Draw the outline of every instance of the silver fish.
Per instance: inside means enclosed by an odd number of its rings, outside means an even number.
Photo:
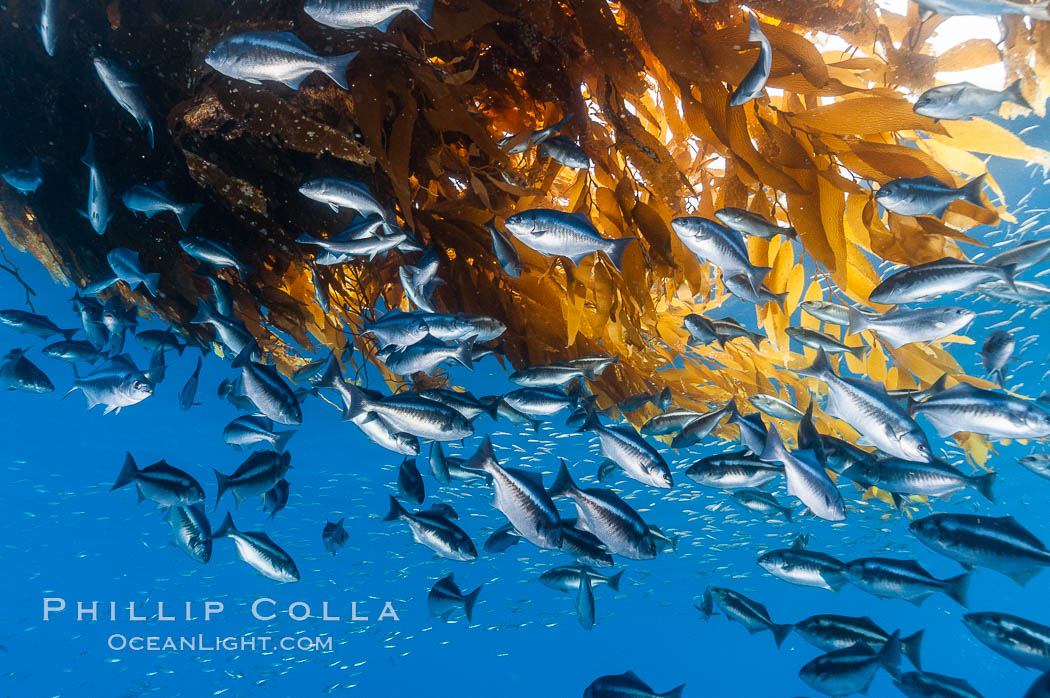
[[[565,135],[555,135],[539,143],[538,152],[541,157],[547,157],[562,165],[571,169],[586,170],[590,168],[591,162],[585,151],[574,141]]]
[[[389,499],[390,508],[383,520],[388,521],[402,520],[409,525],[415,541],[429,548],[443,558],[461,561],[471,561],[477,559],[477,551],[469,536],[460,528],[446,517],[431,513],[425,514],[412,514],[406,510],[392,495]]]
[[[873,331],[894,348],[917,342],[931,342],[943,339],[964,329],[977,317],[976,312],[968,308],[952,306],[910,310],[898,310],[878,315],[864,314],[850,307],[847,334],[855,334],[867,330]]]
[[[501,466],[496,459],[490,439],[486,437],[473,457],[464,464],[465,468],[484,472],[491,476],[495,494],[494,506],[503,513],[521,536],[541,548],[558,549],[562,542],[562,534],[557,509],[542,484],[542,477],[536,473]]]
[[[264,80],[281,82],[296,91],[304,79],[316,71],[323,72],[344,90],[348,90],[347,70],[358,51],[331,57],[320,57],[294,34],[287,32],[248,32],[225,38],[209,51],[205,58],[207,64],[221,74],[253,84],[260,84]]]
[[[41,0],[41,14],[39,26],[39,30],[43,45],[48,55],[53,57],[57,49],[59,23],[58,10],[59,0]]]
[[[747,235],[769,240],[778,235],[782,235],[791,239],[797,238],[797,231],[792,227],[783,227],[776,224],[755,213],[739,208],[728,207],[719,210],[714,213],[715,218],[721,223],[731,229]]]
[[[246,499],[255,496],[262,496],[281,480],[290,468],[291,455],[287,452],[280,453],[273,451],[259,451],[251,454],[230,476],[213,469],[217,483],[216,501],[214,506],[216,510],[225,492],[232,491],[237,506]]]
[[[578,266],[584,258],[599,251],[604,252],[617,270],[621,270],[623,253],[635,237],[613,239],[603,238],[587,217],[581,213],[568,213],[551,209],[538,208],[513,214],[505,222],[506,229],[525,245],[542,254],[566,256]]]
[[[0,176],[7,183],[23,194],[27,194],[35,192],[43,182],[43,174],[40,161],[38,157],[34,156],[28,166],[20,167],[14,167],[4,171]]]
[[[168,508],[165,518],[172,530],[174,545],[191,558],[203,564],[207,563],[210,559],[212,551],[212,534],[209,521],[200,503],[187,506],[173,506]]]
[[[923,416],[930,420],[939,436],[943,437],[964,431],[982,434],[993,440],[1000,439],[1029,439],[1050,436],[1050,414],[1036,406],[1034,402],[991,390],[977,388],[968,384],[960,383],[953,387],[933,395],[913,408],[913,414]]]
[[[600,677],[594,681],[585,689],[584,698],[681,698],[684,692],[685,684],[676,687],[664,693],[658,693],[642,680],[632,671],[628,671],[620,675],[609,675]]]
[[[300,575],[292,558],[264,532],[242,532],[237,529],[229,512],[221,525],[212,535],[212,539],[229,538],[234,541],[240,558],[265,577],[284,583],[299,582]]]
[[[980,353],[983,366],[990,379],[1002,384],[1005,378],[1004,371],[1006,365],[1011,359],[1017,343],[1012,334],[1005,330],[997,330],[987,337]]]
[[[248,346],[254,346],[254,339],[241,322],[234,318],[220,315],[212,305],[205,299],[199,299],[195,316],[190,320],[190,324],[206,324],[211,325],[222,345],[234,356],[241,354]]]
[[[819,649],[829,651],[851,647],[859,642],[863,642],[876,651],[882,648],[892,636],[867,617],[857,617],[828,614],[817,614],[796,623],[794,627],[796,633],[808,642]],[[925,631],[920,630],[910,636],[901,638],[901,651],[916,668],[921,668],[920,661],[921,642]]]
[[[124,248],[113,248],[107,255],[107,260],[112,271],[117,279],[126,283],[133,289],[140,284],[145,286],[150,295],[156,297],[160,278],[160,273],[148,273],[143,270],[139,258],[139,252]]]
[[[0,310],[0,324],[22,333],[32,335],[46,339],[57,334],[68,340],[76,333],[76,329],[63,330],[59,328],[46,316],[15,309]]]
[[[1023,95],[1021,81],[1017,80],[1004,90],[998,91],[979,87],[967,82],[938,86],[930,89],[920,95],[914,106],[914,111],[918,114],[935,119],[956,120],[996,113],[1004,102],[1012,102],[1030,110],[1031,107]]]
[[[844,696],[859,692],[866,693],[878,669],[882,667],[895,678],[900,676],[900,642],[898,633],[894,633],[878,652],[862,642],[847,648],[836,650],[820,656],[803,666],[799,673],[800,678],[814,689],[831,696]]]
[[[15,349],[8,352],[0,362],[0,382],[6,385],[8,389],[40,394],[54,392],[54,385],[41,370],[24,356],[26,349]]]
[[[139,469],[130,453],[126,453],[122,468],[110,491],[116,490],[133,483],[135,484],[140,502],[148,499],[164,507],[193,505],[204,501],[204,491],[200,484],[189,474],[168,464],[162,460],[144,468]]]
[[[971,290],[977,284],[1000,280],[1008,284],[1012,283],[1015,268],[1009,265],[1003,267],[979,264],[952,258],[943,258],[935,261],[906,268],[894,273],[882,281],[869,295],[870,302],[890,305],[929,300],[944,294]]]
[[[383,420],[393,430],[436,441],[455,441],[471,436],[475,428],[458,412],[440,403],[410,394],[398,394],[376,399],[369,397],[357,386],[345,382],[345,406],[344,419],[351,420],[367,413],[374,413],[374,418]]]
[[[228,445],[237,447],[241,449],[265,443],[269,449],[279,453],[284,451],[288,441],[296,432],[291,430],[281,431],[275,431],[273,423],[269,418],[253,415],[243,415],[233,420],[224,428],[223,439]]]
[[[925,434],[909,415],[886,393],[884,388],[862,379],[841,377],[835,374],[824,352],[818,349],[818,354],[812,365],[799,373],[822,380],[828,387],[828,412],[846,422],[859,432],[866,442],[891,455],[914,461],[929,462],[932,457],[932,452]]]
[[[845,565],[842,574],[853,584],[864,591],[882,598],[899,598],[918,605],[935,592],[940,590],[965,608],[967,602],[966,597],[971,576],[967,573],[943,580],[934,578],[914,560],[904,560],[872,557],[855,560]]]
[[[87,398],[88,410],[99,404],[105,405],[104,415],[114,411],[119,413],[122,408],[138,403],[153,394],[154,385],[144,374],[136,368],[128,355],[122,354],[111,358],[88,375],[79,376],[74,365],[74,382],[67,395],[77,389],[82,390]]]
[[[425,25],[432,28],[431,22],[434,6],[434,0],[306,0],[303,9],[306,14],[323,25],[341,29],[354,29],[372,27],[386,33],[391,22],[405,11],[411,12]]]
[[[114,214],[111,204],[108,188],[97,165],[95,154],[93,134],[89,134],[89,138],[87,148],[81,161],[89,170],[89,183],[88,202],[86,210],[81,210],[77,212],[89,221],[93,229],[100,235],[104,233]]]
[[[699,608],[706,617],[713,615],[712,605],[715,605],[731,620],[741,624],[753,634],[762,630],[771,630],[778,648],[794,627],[790,624],[777,624],[773,623],[765,606],[731,589],[709,586],[704,593],[704,601]]]
[[[454,581],[453,573],[450,573],[435,584],[428,594],[427,601],[428,609],[431,615],[439,617],[443,620],[447,620],[451,613],[457,608],[462,608],[469,624],[472,620],[472,616],[474,607],[483,585],[480,585],[471,592],[464,594],[459,588]]]
[[[595,413],[589,413],[585,422],[578,431],[592,431],[597,435],[602,455],[612,461],[629,477],[641,483],[659,488],[670,489],[673,484],[670,470],[665,460],[655,449],[633,430],[617,426],[602,426]]]
[[[900,678],[894,681],[897,688],[908,698],[936,698],[940,696],[946,698],[984,698],[968,681],[932,672],[904,672]]]
[[[147,131],[150,148],[154,147],[154,127],[150,117],[148,101],[142,88],[124,67],[112,59],[102,58],[95,58],[93,62],[96,71],[106,88],[121,107],[135,119],[140,129]]]
[[[710,263],[721,270],[723,279],[742,274],[746,276],[753,290],[760,288],[771,270],[767,267],[756,267],[751,264],[748,251],[739,233],[716,222],[700,217],[690,216],[677,218],[671,221],[672,229],[683,243],[698,259],[701,263]]]
[[[983,207],[981,193],[986,175],[980,175],[958,189],[950,186],[931,176],[926,176],[915,178],[901,178],[888,182],[875,192],[875,200],[891,212],[907,216],[929,215],[940,218],[951,203],[959,199],[967,201],[979,207]]]
[[[1020,666],[1046,671],[1050,670],[1050,627],[1016,616],[999,612],[980,612],[963,615],[963,623],[978,640],[995,651]]]
[[[864,355],[868,348],[866,345],[854,346],[848,346],[833,337],[822,332],[803,327],[792,326],[786,329],[786,334],[804,346],[816,349],[822,349],[827,353],[849,353],[858,359],[863,359]]]
[[[520,258],[509,237],[495,226],[494,219],[486,223],[486,228],[491,235],[493,252],[505,274],[513,278],[521,278],[522,268]]]
[[[386,212],[365,185],[354,181],[336,178],[322,178],[306,182],[299,187],[299,193],[312,200],[327,204],[332,210],[337,212],[342,208],[348,208],[367,218],[374,215],[377,219],[369,220],[368,230],[372,231],[383,222]]]
[[[772,462],[780,462],[784,467],[788,493],[797,498],[817,516],[829,521],[840,521],[845,519],[845,505],[840,493],[820,462],[819,463],[811,450],[797,450],[791,453],[787,450],[776,427],[770,424],[767,434],[767,441],[761,460]]]
[[[302,421],[302,413],[298,398],[294,392],[273,366],[260,364],[252,360],[253,353],[259,350],[254,344],[244,348],[231,364],[232,368],[240,368],[245,394],[251,400],[262,414],[278,423],[288,425],[299,425]]]
[[[596,488],[580,489],[573,481],[563,458],[558,473],[550,489],[551,498],[567,497],[573,501],[579,516],[580,523],[601,541],[612,554],[638,560],[653,559],[656,555],[656,547],[647,525],[638,513],[611,490]]]
[[[731,106],[740,106],[760,96],[763,91],[770,74],[772,65],[772,46],[762,30],[754,13],[749,13],[749,25],[748,42],[759,42],[759,54],[755,63],[732,94],[729,102]]]
[[[200,403],[194,403],[199,381],[199,376],[202,365],[202,358],[198,357],[195,369],[186,382],[180,392],[179,397],[179,402],[180,408],[184,411],[188,410],[193,406]]]
[[[1050,565],[1050,553],[1042,542],[1010,516],[996,517],[961,514],[933,514],[909,523],[909,530],[922,542],[933,550],[953,559],[968,568],[979,566],[994,569],[1010,577],[1020,585],[1024,585],[1044,567]]]
[[[180,247],[190,256],[200,261],[219,267],[231,267],[235,269],[240,279],[244,280],[253,268],[241,261],[230,247],[224,243],[201,237],[189,237],[179,241]]]
[[[1050,259],[1050,238],[1030,240],[1023,242],[992,257],[985,261],[984,265],[991,266],[1005,267],[1012,266],[1018,272],[1034,267]]]
[[[686,477],[700,485],[725,490],[760,487],[770,482],[783,474],[783,469],[747,455],[745,451],[734,453],[706,457],[695,462],[685,473]]]
[[[796,585],[821,588],[837,591],[848,582],[843,573],[844,563],[824,553],[796,548],[789,548],[770,551],[758,556],[758,565],[775,577]]]
[[[924,12],[934,13],[947,17],[960,15],[981,16],[1017,15],[1027,16],[1039,20],[1050,21],[1050,0],[1043,0],[1034,3],[1016,2],[1009,0],[915,0]]]

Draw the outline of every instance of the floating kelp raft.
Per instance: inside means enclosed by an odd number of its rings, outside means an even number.
[[[7,186],[0,188],[0,220],[9,240],[81,289],[112,275],[106,257],[114,247],[137,251],[143,269],[161,274],[156,295],[119,284],[107,289],[201,340],[213,340],[208,327],[189,323],[211,286],[179,241],[196,234],[224,244],[253,269],[242,278],[231,268],[216,273],[231,286],[236,313],[272,361],[288,375],[322,345],[342,355],[348,341],[359,351],[350,360],[385,367],[361,325],[392,308],[412,309],[398,271],[434,250],[442,282],[432,292],[436,311],[491,316],[508,326],[498,348],[515,368],[601,353],[620,356],[618,367],[588,381],[601,409],[669,387],[677,406],[703,411],[736,398],[741,411],[755,394],[785,398],[804,411],[810,398],[796,370],[813,362],[787,334],[789,320],[858,348],[863,340],[798,309],[803,301],[834,301],[882,311],[868,296],[880,282],[873,259],[912,265],[972,254],[982,245],[967,231],[1011,219],[994,178],[979,199],[954,201],[941,216],[897,214],[879,207],[871,192],[895,179],[931,177],[955,188],[987,172],[979,153],[1050,165],[1050,155],[985,118],[941,122],[913,111],[914,97],[935,85],[934,74],[1001,63],[1040,116],[1046,93],[1048,23],[1007,15],[1004,43],[970,39],[935,57],[927,42],[943,17],[921,17],[916,4],[900,17],[863,0],[753,1],[754,19],[735,3],[671,0],[439,1],[428,24],[405,12],[383,31],[331,28],[311,19],[297,2],[144,2],[65,3],[52,22],[55,54],[47,58],[39,32],[40,2],[10,0],[4,14],[2,170],[40,158],[45,183],[28,197]],[[346,72],[349,90],[319,73],[293,87],[231,79],[208,67],[207,52],[232,34],[288,31],[322,57],[358,52]],[[351,223],[351,211],[334,212],[298,192],[304,182],[328,177],[357,181],[373,193],[416,244],[339,264],[314,264],[320,250],[296,239],[331,237]],[[608,239],[633,237],[618,267],[605,255],[547,256],[512,241],[522,272],[507,273],[494,251],[490,220],[500,232],[512,214],[539,208],[578,214]],[[743,209],[796,231],[796,236],[746,237],[750,265],[772,269],[764,279],[740,289],[685,245],[671,224],[679,216],[713,217],[723,208]],[[983,388],[993,384],[967,375],[940,343],[893,346],[866,335],[871,351],[843,354],[846,367],[896,390],[927,387],[945,374]],[[144,218],[120,206],[116,195],[152,181],[164,183],[171,201],[204,203],[185,232],[173,215]],[[100,81],[94,58],[113,60],[139,84],[156,145]],[[93,133],[96,165],[109,189],[115,214],[101,236],[78,214],[89,198],[89,173],[81,159]],[[732,315],[762,335],[724,326],[718,342],[690,342],[689,315],[714,320]],[[771,58],[765,88],[740,105],[733,95],[765,57]],[[853,429],[815,409],[821,429],[856,439]],[[987,451],[978,436],[958,435],[965,448],[982,463]],[[744,313],[724,309],[733,291],[758,303]],[[647,406],[624,415],[638,424],[655,413]],[[331,298],[327,313],[316,300],[315,282]],[[443,382],[417,375],[416,387]],[[411,388],[387,370],[391,385]]]

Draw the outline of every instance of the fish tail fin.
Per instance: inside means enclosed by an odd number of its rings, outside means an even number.
[[[868,316],[854,308],[848,308],[848,318],[847,334],[856,334],[868,328]]]
[[[788,623],[790,624],[771,624],[771,630],[774,636],[774,639],[777,647],[781,646],[783,642],[792,631],[795,625]]]
[[[217,491],[215,504],[212,510],[216,510],[224,493],[228,490],[230,486],[229,482],[230,478],[217,470],[213,470],[217,483]]]
[[[1000,267],[1003,273],[1003,280],[1014,292],[1018,291],[1014,277],[1017,271],[1017,264],[1008,264]]]
[[[272,445],[274,450],[279,453],[285,451],[288,440],[297,433],[293,430],[287,430],[276,434]]]
[[[1023,94],[1022,86],[1022,80],[1018,79],[1008,86],[1004,91],[1008,100],[1026,108],[1031,111],[1034,109]]]
[[[615,591],[619,591],[620,584],[624,572],[623,570],[611,576],[607,579],[609,586]]]
[[[196,203],[191,204],[186,204],[177,209],[175,214],[181,227],[184,232],[188,230],[189,225],[192,219],[204,204]]]
[[[429,461],[432,474],[439,483],[443,485],[449,484],[451,478],[449,472],[448,467],[440,441],[432,442],[431,449],[429,456]]]
[[[947,389],[946,383],[947,383],[948,374],[944,372],[930,387],[927,391],[929,395],[933,395],[942,392]]]
[[[486,435],[484,439],[473,456],[462,464],[464,468],[484,471],[486,472],[491,469],[491,465],[497,462],[490,437]]]
[[[970,574],[968,572],[945,580],[944,593],[965,608],[967,608],[967,597],[970,581]]]
[[[787,314],[785,308],[785,304],[789,294],[787,291],[782,293],[774,293],[773,296],[776,303],[783,313]]]
[[[684,692],[686,685],[687,684],[683,684],[678,686],[663,694],[661,694],[662,698],[681,698]]]
[[[610,261],[617,271],[622,271],[622,259],[626,248],[637,238],[633,237],[623,237],[625,238],[614,239],[609,241],[609,248],[606,253]]]
[[[144,275],[143,282],[151,296],[156,297],[160,280],[160,273],[149,273]]]
[[[483,587],[482,584],[464,597],[464,611],[468,622],[472,621],[472,613],[479,594]]]
[[[252,355],[257,351],[258,347],[255,342],[249,342],[234,359],[230,366],[233,368],[244,368],[250,364]]]
[[[212,533],[211,537],[212,539],[225,537],[238,531],[232,518],[232,514],[228,511],[220,527]]]
[[[1043,0],[1043,2],[1039,2],[1034,4],[1021,6],[1026,15],[1034,19],[1046,21],[1050,20],[1050,0]]]
[[[207,324],[217,318],[217,312],[206,299],[199,299],[196,312],[194,316],[190,321],[191,324]]]
[[[821,380],[830,375],[835,375],[826,353],[823,349],[818,349],[817,354],[812,364],[808,367],[799,370],[800,375],[816,378]]]
[[[990,472],[972,478],[973,485],[977,489],[979,493],[989,501],[994,503],[993,486],[996,476],[996,472]]]
[[[347,72],[349,65],[358,54],[360,52],[354,51],[348,53],[332,57],[326,60],[323,71],[327,75],[343,89],[348,91],[349,87],[347,76]]]
[[[486,404],[484,410],[494,421],[500,420],[499,407],[501,400],[497,398]]]
[[[749,17],[749,25],[748,42],[760,42],[765,40],[765,37],[758,22],[757,18],[752,12]]]
[[[790,239],[799,239],[799,235],[795,227],[790,226],[782,229],[781,231],[784,236]]]
[[[155,138],[154,127],[152,121],[147,121],[145,128],[147,132],[148,141],[151,149],[155,148]]]
[[[964,199],[980,207],[984,207],[982,199],[982,190],[987,176],[987,172],[976,177],[965,185],[962,189],[961,194]]]
[[[879,652],[879,659],[885,669],[896,679],[900,679],[901,647],[900,633],[899,630],[893,633]]]
[[[125,460],[116,480],[110,490],[111,491],[122,488],[135,480],[139,471],[132,455],[128,452],[126,452]]]
[[[552,498],[567,496],[574,492],[577,488],[567,468],[564,458],[562,458],[556,478],[548,490],[549,494]]]
[[[408,514],[407,510],[391,495],[389,498],[389,509],[386,515],[384,516],[383,521],[391,521],[399,519]]]
[[[910,636],[901,639],[900,643],[902,652],[915,667],[921,671],[921,643],[925,630],[921,629]]]
[[[577,429],[577,433],[594,430],[601,427],[597,412],[593,408],[586,411],[586,417],[582,425]]]
[[[859,360],[863,360],[866,352],[869,348],[867,345],[862,344],[856,347],[852,347],[848,350],[853,356]]]
[[[453,358],[461,365],[469,369],[473,369],[473,362],[472,357],[475,345],[476,337],[469,337],[457,347]]]
[[[792,522],[792,511],[789,507],[785,507],[780,510],[784,517],[787,522],[790,523]]]
[[[79,329],[70,329],[66,330],[60,330],[60,332],[63,336],[66,341],[71,340],[78,330]]]
[[[434,0],[421,0],[416,7],[411,10],[427,27],[433,29],[433,26],[431,22],[434,9]]]

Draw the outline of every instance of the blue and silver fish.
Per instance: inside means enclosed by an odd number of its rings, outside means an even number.
[[[386,32],[391,22],[403,12],[407,11],[413,14],[425,25],[432,28],[431,22],[434,6],[434,0],[306,0],[303,9],[306,14],[321,24],[340,29],[357,29],[371,26],[382,32]]]
[[[40,162],[38,157],[34,156],[29,165],[24,167],[14,167],[3,172],[0,176],[8,184],[23,194],[27,194],[35,192],[43,182],[43,175]]]
[[[296,91],[304,79],[316,71],[324,73],[343,89],[349,89],[347,70],[350,63],[357,55],[357,51],[332,57],[322,57],[318,55],[296,36],[288,32],[248,32],[225,38],[209,51],[204,61],[222,75],[259,85],[264,81],[275,81],[283,83]]]
[[[148,220],[160,212],[169,211],[175,215],[183,231],[187,230],[192,219],[203,205],[196,203],[177,203],[171,200],[165,184],[160,181],[149,184],[135,184],[123,193],[122,200],[126,208],[132,211],[144,214]]]
[[[89,138],[87,148],[81,162],[89,168],[89,188],[87,209],[78,211],[78,213],[89,221],[93,229],[100,235],[104,233],[114,214],[111,204],[107,187],[96,162],[93,134],[89,134]]]
[[[568,213],[556,210],[539,208],[513,214],[506,219],[505,226],[508,231],[524,244],[541,254],[565,256],[577,265],[586,257],[599,251],[604,252],[617,270],[621,270],[622,258],[625,250],[636,238],[630,237],[615,239],[605,239],[583,213]]]
[[[888,210],[899,215],[911,216],[928,215],[941,218],[950,204],[957,200],[964,200],[983,208],[981,194],[986,175],[981,175],[959,188],[954,188],[929,175],[916,178],[901,178],[885,183],[875,193],[875,200]]]
[[[142,88],[124,67],[112,59],[102,58],[95,58],[93,62],[96,71],[106,88],[121,107],[134,117],[141,130],[146,130],[150,147],[154,147],[154,127],[149,112],[148,101]]]
[[[731,95],[730,106],[740,106],[760,96],[770,75],[772,64],[772,48],[770,42],[763,32],[754,13],[749,13],[749,26],[748,41],[759,43],[759,54],[755,63]]]

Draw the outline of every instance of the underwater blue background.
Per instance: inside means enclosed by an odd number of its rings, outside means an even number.
[[[681,537],[676,551],[647,562],[617,561],[626,572],[620,591],[596,587],[597,626],[586,632],[574,619],[575,597],[544,588],[536,579],[546,568],[572,562],[567,556],[523,543],[472,563],[444,561],[413,541],[405,524],[383,521],[401,457],[378,448],[321,399],[304,402],[304,425],[292,440],[291,499],[272,521],[254,499],[233,511],[240,530],[264,530],[296,559],[303,581],[285,586],[261,577],[236,557],[232,541],[218,540],[210,564],[200,565],[169,544],[170,528],[150,503],[137,504],[133,488],[108,491],[128,450],[142,466],[162,459],[191,473],[205,486],[213,529],[233,502],[228,495],[213,514],[215,483],[211,468],[230,473],[247,455],[224,444],[221,430],[238,413],[214,393],[218,383],[235,372],[216,356],[205,357],[196,407],[180,412],[177,396],[199,353],[168,354],[169,370],[153,397],[114,416],[86,410],[82,394],[61,398],[73,378],[69,366],[38,353],[45,342],[0,327],[0,349],[32,347],[28,356],[52,378],[57,392],[43,396],[0,391],[0,463],[3,601],[0,605],[0,696],[297,696],[324,695],[467,697],[579,696],[595,677],[632,670],[660,692],[686,682],[685,696],[814,696],[796,673],[820,652],[793,633],[778,650],[769,632],[753,635],[720,615],[704,623],[693,606],[708,584],[730,587],[765,604],[775,623],[795,622],[815,613],[868,615],[886,630],[926,631],[922,649],[924,669],[967,679],[986,696],[1020,696],[1038,673],[1017,667],[975,640],[960,622],[965,609],[936,593],[919,608],[900,600],[880,600],[848,585],[839,593],[787,584],[764,573],[754,562],[762,551],[787,546],[798,533],[811,533],[810,547],[846,560],[873,555],[912,557],[941,579],[962,572],[957,564],[928,550],[906,530],[908,519],[880,501],[860,502],[860,491],[843,482],[849,518],[838,525],[800,515],[796,523],[761,520],[733,506],[725,494],[693,484],[681,472],[700,456],[734,449],[736,444],[710,444],[678,453],[662,447],[677,476],[674,490],[658,491],[619,477],[611,483],[649,522]],[[502,463],[540,470],[550,485],[560,456],[568,460],[576,481],[592,485],[598,460],[596,439],[564,428],[564,413],[537,434],[482,416],[466,445],[448,444],[447,454],[466,455],[490,432]],[[969,491],[932,505],[935,511],[1011,514],[1044,541],[1050,541],[1050,484],[1017,464],[1017,457],[1045,449],[1044,444],[999,445],[988,466],[1000,473],[993,505]],[[105,645],[109,635],[332,635],[333,652],[114,652]],[[75,622],[71,610],[42,623],[42,597],[139,603],[155,614],[158,599],[170,606],[193,600],[198,619],[206,600],[224,601],[226,611],[214,621]],[[1050,625],[1050,571],[1024,586],[984,568],[973,575],[970,609],[1005,611]],[[438,486],[428,473],[425,448],[418,461],[428,489],[425,505],[451,503],[478,547],[506,520],[490,506],[490,488],[483,485]],[[39,295],[33,303],[62,327],[78,326],[69,301],[73,288],[55,284],[33,258],[5,247]],[[1041,170],[996,160],[990,166],[1012,204],[1034,189],[1018,225],[1050,208]],[[484,584],[471,626],[458,611],[447,624],[427,616],[426,595],[433,583],[451,571],[465,591]],[[980,376],[978,351],[989,327],[1008,320],[1021,307],[970,298],[963,301],[985,314],[965,333],[977,343],[951,347],[965,369]],[[1047,340],[1028,343],[1007,384],[1032,398],[1043,392]],[[488,357],[472,372],[453,368],[453,381],[481,396],[511,389],[505,369]],[[251,618],[250,602],[265,595],[283,607],[296,600],[310,603],[316,617],[297,623],[284,615],[266,624]],[[336,556],[323,554],[322,525],[344,517],[350,541]],[[1031,306],[1006,325],[1021,339],[1040,333],[1050,315],[1030,319]],[[24,308],[24,290],[9,277],[0,274],[0,308]],[[994,245],[1019,226],[1004,224],[970,233]],[[878,673],[869,695],[898,696],[887,674]],[[385,599],[393,602],[401,621],[375,621]],[[321,622],[320,605],[326,599],[343,622]],[[148,363],[148,353],[129,337],[127,345],[140,366]],[[1045,127],[1039,124],[1025,139],[1047,148]],[[371,621],[348,622],[352,600]],[[740,307],[739,320],[754,326],[754,310]],[[959,463],[959,450],[927,433]],[[1003,122],[1018,132],[1037,120]],[[1021,278],[1035,281],[1036,268]]]

